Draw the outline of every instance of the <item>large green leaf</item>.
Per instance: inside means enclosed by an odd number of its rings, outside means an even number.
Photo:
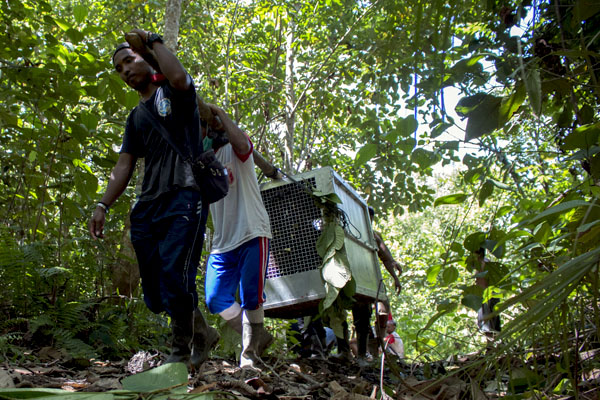
[[[440,197],[434,200],[434,207],[436,207],[440,205],[447,205],[458,204],[462,203],[466,200],[468,196],[466,194],[462,193],[455,193],[457,194],[453,194]]]
[[[482,297],[474,294],[466,294],[462,297],[461,302],[461,304],[471,309],[476,311],[481,307],[482,303]]]
[[[368,143],[361,148],[357,154],[355,160],[355,164],[357,167],[362,165],[373,158],[377,153],[377,145],[373,143]]]
[[[336,224],[335,233],[335,238],[333,242],[333,245],[336,251],[338,251],[342,249],[344,245],[345,241],[345,232],[344,230],[341,226]]]
[[[465,249],[471,252],[475,252],[479,250],[483,246],[485,242],[486,234],[483,232],[475,232],[466,237],[463,244]]]
[[[321,258],[324,258],[328,251],[330,247],[334,242],[336,238],[336,230],[338,225],[333,223],[327,223],[323,228],[321,234],[317,240],[316,244],[316,248],[317,252]]]
[[[488,197],[492,195],[493,191],[495,185],[489,179],[484,182],[479,192],[478,198],[479,200],[479,206],[482,207],[485,201]]]
[[[339,289],[343,288],[350,279],[351,277],[351,272],[349,268],[349,264],[344,252],[342,251],[337,251],[334,256],[325,261],[321,272],[324,280],[331,285]]]
[[[130,398],[131,395],[124,397],[116,396],[111,393],[93,393],[77,392],[75,393],[59,389],[29,388],[18,388],[16,389],[0,389],[0,399],[11,400],[16,399],[56,400],[108,400]]]
[[[85,5],[81,4],[80,4],[73,6],[73,14],[77,23],[81,23],[84,21],[88,14],[88,9]]]
[[[473,139],[478,138],[484,135],[492,132],[500,127],[499,120],[500,120],[499,115],[502,98],[490,95],[486,95],[485,97],[474,110],[468,113],[468,119],[465,136],[465,141],[469,141]]]
[[[427,270],[427,279],[430,284],[434,284],[441,269],[441,264],[437,264],[432,266]]]
[[[593,206],[598,207],[598,205],[594,204],[581,200],[572,200],[557,205],[550,208],[538,214],[530,220],[523,221],[520,225],[526,224],[530,224],[552,215],[564,213],[578,207],[589,207]]]
[[[127,377],[122,380],[123,389],[136,392],[147,393],[169,388],[173,393],[187,393],[188,373],[186,365],[182,363],[170,363]]]
[[[451,266],[445,268],[442,274],[442,279],[443,283],[447,286],[454,282],[458,279],[459,274],[457,269],[455,267]]]
[[[438,157],[435,153],[422,148],[416,148],[411,155],[411,161],[417,163],[421,169],[429,168],[430,166],[434,164],[438,161]]]
[[[499,111],[499,126],[506,124],[512,117],[522,104],[526,98],[526,94],[525,85],[521,84],[518,84],[515,90],[510,96],[502,98],[502,99]]]
[[[331,284],[327,284],[325,285],[326,291],[326,295],[322,302],[321,302],[319,306],[321,310],[321,311],[329,309],[333,304],[336,300],[339,294],[340,290],[340,289]]]
[[[563,141],[560,147],[564,150],[587,149],[599,143],[600,135],[600,122],[579,127],[573,130]]]

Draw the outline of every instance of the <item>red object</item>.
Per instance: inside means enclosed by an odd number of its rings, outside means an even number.
[[[162,74],[158,73],[157,74],[153,74],[151,77],[151,82],[154,83],[158,83],[163,81],[167,78]]]
[[[386,343],[391,344],[395,342],[395,338],[394,338],[393,334],[389,334],[391,335],[386,336],[385,341],[386,339]]]

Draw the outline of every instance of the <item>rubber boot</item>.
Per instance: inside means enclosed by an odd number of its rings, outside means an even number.
[[[273,336],[265,329],[263,324],[259,324],[262,325],[258,331],[258,335],[257,354],[262,357],[267,348],[275,341],[275,337]]]
[[[210,326],[209,326],[200,310],[197,307],[194,311],[193,333],[192,342],[192,348],[190,360],[191,366],[194,368],[199,368],[200,366],[208,357],[209,352],[215,347],[219,340],[220,336],[217,330]]]
[[[324,360],[325,358],[325,353],[323,345],[319,337],[315,334],[314,334],[310,336],[311,344],[310,348],[311,350],[311,356],[309,357]]]
[[[344,337],[342,338],[337,337],[337,346],[338,354],[331,356],[335,359],[342,362],[350,362],[352,359],[352,354],[350,350],[349,343],[349,337],[348,326],[346,322],[342,323]]]
[[[171,323],[172,333],[172,344],[171,353],[164,362],[167,363],[182,362],[186,364],[190,361],[190,344],[192,337],[192,313],[188,316],[172,317]]]
[[[258,333],[258,341],[257,353],[260,357],[268,347],[273,343],[275,339],[264,327],[261,323],[262,328]],[[238,332],[241,336],[243,332],[242,315],[241,311],[238,316],[232,319],[226,321],[227,325],[237,332]]]
[[[242,351],[240,357],[240,368],[247,368],[260,371],[261,369],[262,362],[259,355],[259,338],[264,328],[263,323],[254,323],[244,322],[242,332]]]
[[[367,358],[367,352],[368,332],[357,332],[357,354],[356,361],[358,365],[362,368],[369,366],[370,364]]]
[[[226,320],[227,325],[236,332],[241,335],[242,335],[242,328],[243,330],[242,323],[242,312],[240,312],[237,316],[232,319],[228,320]]]

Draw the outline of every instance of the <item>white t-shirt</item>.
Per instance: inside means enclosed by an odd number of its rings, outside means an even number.
[[[227,168],[229,179],[229,192],[224,198],[210,205],[214,231],[211,254],[216,254],[230,251],[249,240],[259,237],[271,238],[271,232],[269,218],[262,200],[254,166],[253,153],[253,146],[250,141],[251,146],[249,153],[245,155],[236,154],[230,142],[216,151],[216,158]]]
[[[386,350],[391,353],[401,358],[404,358],[404,349],[403,342],[398,333],[394,331],[385,338],[385,341],[387,344]]]

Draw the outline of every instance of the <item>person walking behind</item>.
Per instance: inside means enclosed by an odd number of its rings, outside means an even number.
[[[217,158],[227,169],[229,180],[229,192],[223,199],[210,205],[210,209],[214,230],[211,253],[208,260],[205,284],[206,301],[209,311],[214,314],[219,314],[236,331],[242,335],[242,352],[240,356],[240,367],[260,370],[261,364],[260,356],[275,339],[264,329],[264,315],[263,304],[265,300],[264,286],[268,261],[271,232],[269,218],[261,197],[255,170],[253,154],[253,145],[249,138],[230,118],[222,109],[209,103],[212,113],[221,121],[229,142],[215,149]],[[236,301],[236,295],[238,288],[241,304]]]

